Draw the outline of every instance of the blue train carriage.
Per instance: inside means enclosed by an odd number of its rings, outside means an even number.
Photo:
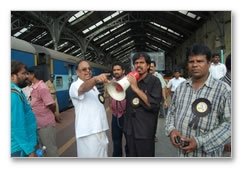
[[[69,97],[69,88],[72,82],[77,80],[77,77],[75,67],[76,62],[81,59],[57,51],[46,48],[42,46],[31,44],[23,40],[18,39],[11,36],[11,59],[12,59],[24,62],[28,67],[37,66],[41,68],[43,72],[41,80],[47,81],[51,73],[55,75],[54,83],[56,87],[56,93],[60,111],[62,111],[72,106],[71,101]],[[90,61],[90,65],[93,67],[92,72],[94,76],[104,72],[110,71],[110,69],[102,65],[97,64]],[[104,91],[104,87],[102,84],[98,84],[97,87],[102,93]]]
[[[11,60],[21,61],[27,65],[27,67],[35,66],[35,55],[36,51],[34,47],[34,46],[27,42],[13,37],[11,37]]]

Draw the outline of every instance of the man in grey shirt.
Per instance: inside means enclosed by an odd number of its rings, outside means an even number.
[[[166,121],[166,135],[169,136],[173,145],[178,148],[178,156],[185,157],[217,157],[222,156],[225,144],[230,141],[231,137],[231,91],[228,85],[212,77],[209,72],[211,53],[208,47],[204,45],[194,45],[187,51],[188,63],[188,68],[191,78],[178,86],[174,94],[171,105],[169,109]]]

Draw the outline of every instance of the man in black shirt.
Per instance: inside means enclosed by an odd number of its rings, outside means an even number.
[[[128,156],[131,157],[155,157],[155,146],[154,137],[155,139],[156,126],[158,118],[158,112],[160,107],[160,103],[162,98],[162,90],[161,84],[158,78],[148,73],[151,60],[150,61],[150,56],[146,53],[141,52],[137,53],[133,56],[133,64],[136,70],[140,76],[138,82],[133,74],[127,76],[130,86],[126,91],[126,97],[127,101],[124,125],[124,130],[127,134],[128,150],[129,151]]]

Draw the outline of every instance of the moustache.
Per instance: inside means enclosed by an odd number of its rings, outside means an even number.
[[[137,67],[136,70],[140,69],[144,69],[141,67]]]

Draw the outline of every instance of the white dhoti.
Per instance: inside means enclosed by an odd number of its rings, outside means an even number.
[[[77,138],[76,143],[77,141],[77,156],[81,158],[97,158],[108,157],[108,142],[109,142],[105,132],[106,131],[97,133],[82,137]]]

